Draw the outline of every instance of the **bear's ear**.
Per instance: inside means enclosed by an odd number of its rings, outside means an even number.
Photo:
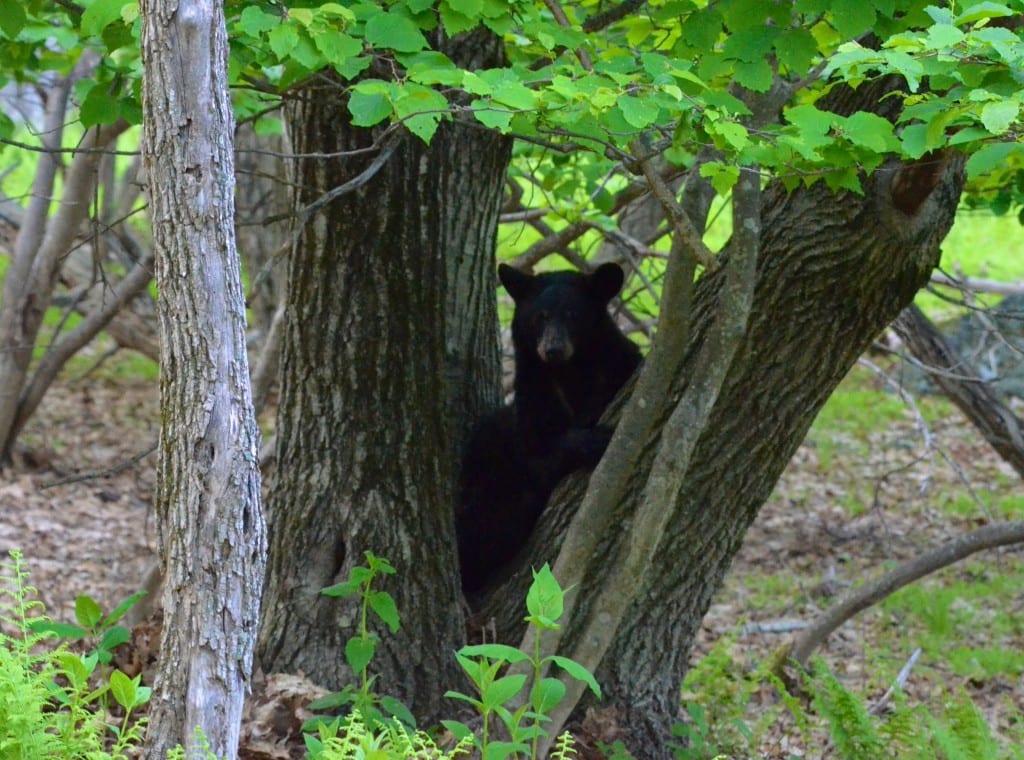
[[[534,277],[528,274],[522,272],[506,264],[500,264],[498,268],[499,279],[504,286],[511,297],[517,302],[526,297],[531,289]]]
[[[607,303],[618,294],[623,284],[624,278],[624,272],[618,264],[612,263],[605,263],[598,267],[590,276],[590,285],[593,296]]]

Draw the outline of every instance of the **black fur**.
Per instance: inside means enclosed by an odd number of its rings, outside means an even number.
[[[526,542],[557,483],[571,472],[595,467],[610,440],[611,429],[597,424],[601,415],[640,362],[639,349],[620,331],[608,313],[608,304],[622,288],[623,272],[616,264],[604,264],[588,275],[568,271],[531,276],[504,265],[499,268],[499,278],[515,302],[512,332],[515,355],[515,395],[513,404],[502,408],[481,419],[470,438],[463,456],[456,526],[464,591],[471,594],[487,586],[501,567],[513,559]]]

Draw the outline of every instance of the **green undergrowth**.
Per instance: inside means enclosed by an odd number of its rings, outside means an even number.
[[[740,642],[734,637],[725,637],[689,671],[681,691],[686,718],[675,729],[681,745],[675,749],[676,760],[710,760],[714,758],[762,758],[766,750],[779,757],[827,756],[849,760],[877,760],[884,757],[905,760],[980,760],[1019,760],[1024,757],[1024,717],[1016,708],[1006,731],[992,726],[964,688],[953,685],[938,687],[926,703],[909,699],[897,688],[887,697],[883,697],[902,664],[898,662],[872,661],[879,669],[879,678],[865,689],[831,671],[822,659],[816,659],[810,671],[787,688],[773,673],[770,660],[753,669],[747,669]]]
[[[19,551],[12,550],[9,560],[0,566],[0,756],[4,760],[125,760],[136,755],[146,720],[134,718],[134,712],[149,700],[149,688],[141,686],[139,677],[131,678],[109,666],[112,641],[100,632],[104,618],[95,603],[78,602],[89,628],[79,626],[83,633],[98,634],[97,649],[82,655],[56,642],[58,625],[48,621],[31,585]],[[111,614],[103,631],[112,630],[117,619]]]

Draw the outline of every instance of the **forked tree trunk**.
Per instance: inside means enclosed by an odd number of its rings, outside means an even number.
[[[627,747],[639,758],[669,758],[670,727],[679,714],[678,691],[698,628],[746,532],[829,395],[877,334],[910,302],[939,260],[939,245],[951,226],[963,181],[961,159],[940,155],[910,166],[889,165],[865,182],[865,195],[833,194],[822,184],[790,194],[773,185],[763,195],[757,280],[748,328],[687,469],[682,490],[665,508],[672,511],[665,534],[660,538],[652,572],[637,592],[597,675],[609,704],[621,709]],[[656,441],[647,446],[639,467],[631,475],[633,499],[620,506],[578,596],[577,621],[588,616],[588,599],[616,569],[635,504],[649,470]],[[551,508],[545,513],[524,568],[554,559],[566,525],[580,502],[585,484],[578,477],[556,494]],[[701,381],[686,374],[708,332],[723,280],[721,272],[703,277],[697,287],[688,356],[666,412],[671,411],[687,383]],[[527,572],[521,572],[491,595],[483,614],[496,620],[499,640],[517,641]],[[839,112],[872,107],[873,99],[834,105]],[[564,644],[571,648],[576,629],[571,627]],[[878,96],[864,86],[856,97]]]
[[[158,309],[161,343],[161,431],[156,502],[164,576],[162,641],[145,757],[161,760],[172,746],[183,743],[188,757],[201,756],[193,730],[200,728],[216,757],[236,758],[242,707],[248,689],[265,566],[266,547],[257,464],[259,433],[252,407],[245,339],[245,306],[233,229],[233,117],[226,76],[227,40],[222,7],[204,0],[144,0],[140,9],[142,22],[144,137],[159,292]]]
[[[452,652],[464,639],[453,530],[453,482],[458,435],[493,397],[498,375],[493,253],[500,195],[509,153],[505,141],[481,129],[444,123],[428,148],[412,135],[400,134],[389,158],[365,184],[333,202],[303,228],[290,263],[277,433],[277,464],[270,496],[271,547],[259,655],[265,671],[301,671],[332,689],[353,681],[342,651],[358,622],[352,602],[320,596],[319,590],[344,578],[369,550],[392,561],[399,573],[383,585],[396,599],[403,626],[397,635],[384,630],[370,670],[381,675],[377,690],[400,697],[420,718],[435,719],[441,714],[444,688],[457,682]],[[339,89],[307,90],[286,112],[296,154],[323,154],[370,148],[381,132],[352,127]],[[375,153],[333,159],[308,158],[297,161],[298,208],[305,207],[327,191],[359,176],[372,162]],[[490,40],[482,49],[494,57],[497,49]]]

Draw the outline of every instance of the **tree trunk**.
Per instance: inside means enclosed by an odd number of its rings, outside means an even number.
[[[678,691],[696,632],[748,528],[829,395],[873,338],[909,303],[939,260],[939,245],[951,225],[963,182],[961,159],[952,156],[932,157],[918,165],[888,165],[865,181],[865,196],[831,193],[823,183],[788,194],[777,184],[766,189],[761,208],[761,236],[754,298],[748,326],[682,480],[684,487],[665,508],[672,512],[656,549],[653,570],[639,588],[597,675],[608,703],[620,709],[628,747],[639,758],[669,758],[670,727],[679,713]],[[578,595],[576,621],[588,618],[588,601],[616,568],[658,442],[651,440],[631,477],[630,498],[619,508]],[[723,284],[723,268],[698,282],[686,361],[666,406],[666,419],[689,383],[703,380],[688,373],[713,323]],[[562,488],[543,517],[524,568],[554,559],[560,538],[579,503],[585,486],[578,477]],[[527,572],[521,572],[489,598],[484,613],[496,620],[499,640],[517,640]],[[863,87],[856,94],[864,108],[878,101],[879,93]],[[571,622],[562,651],[569,653],[578,630]]]
[[[141,7],[144,69],[144,151],[148,173],[159,294],[158,312],[161,341],[161,435],[156,502],[164,576],[162,642],[150,723],[146,739],[146,758],[164,758],[168,749],[182,742],[189,757],[198,755],[194,729],[201,729],[216,757],[236,758],[242,707],[250,676],[266,553],[257,464],[259,434],[252,408],[245,340],[245,307],[233,229],[233,117],[226,79],[227,38],[221,6],[200,0],[144,0]]]
[[[367,550],[392,561],[399,573],[384,586],[396,599],[403,626],[397,635],[384,631],[370,670],[381,675],[379,690],[400,697],[419,718],[436,719],[442,711],[443,684],[455,684],[456,664],[451,652],[463,641],[463,621],[454,547],[453,486],[459,437],[496,394],[498,371],[493,252],[501,188],[509,154],[506,141],[486,131],[457,123],[442,124],[428,148],[412,135],[400,133],[389,158],[357,189],[336,199],[302,230],[290,263],[277,430],[277,466],[270,496],[271,547],[259,655],[265,671],[300,671],[335,690],[352,681],[342,650],[358,623],[352,602],[319,596],[319,589],[346,578]],[[307,91],[286,110],[296,154],[320,154],[365,149],[388,139],[379,131],[352,127],[339,90]],[[297,160],[297,207],[304,208],[327,191],[357,177],[370,163],[362,154],[329,161],[311,158]],[[466,50],[494,57],[499,49],[493,37],[469,45]]]

